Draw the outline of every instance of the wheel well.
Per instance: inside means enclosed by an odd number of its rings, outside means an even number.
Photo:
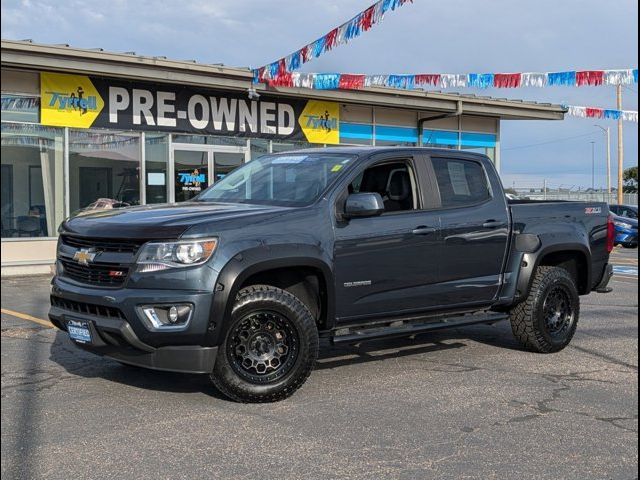
[[[586,256],[582,252],[576,251],[564,251],[560,252],[554,252],[547,255],[541,259],[539,266],[553,266],[562,268],[568,271],[572,277],[576,282],[577,287],[580,294],[587,294],[590,290],[588,265]]]
[[[277,268],[259,272],[252,275],[245,280],[239,289],[253,285],[261,284],[273,286],[286,291],[294,295],[307,306],[312,314],[321,330],[326,326],[327,320],[327,286],[321,271],[312,267],[299,267],[295,267]]]

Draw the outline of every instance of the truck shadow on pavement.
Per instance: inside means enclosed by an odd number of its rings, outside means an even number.
[[[325,340],[321,340],[319,357],[316,367],[317,371],[397,358],[414,356],[467,347],[469,342],[478,342],[499,348],[520,349],[511,334],[510,329],[497,325],[492,327],[486,326],[475,326],[439,332],[433,332],[410,337],[365,342],[355,345],[334,346]],[[57,330],[55,339],[50,350],[50,360],[58,364],[70,374],[87,378],[98,378],[142,389],[178,393],[204,393],[220,399],[225,399],[212,385],[206,375],[177,373],[157,371],[119,364],[118,362],[86,352],[72,345],[66,333]]]

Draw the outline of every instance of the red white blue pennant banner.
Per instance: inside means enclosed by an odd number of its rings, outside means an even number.
[[[431,87],[444,89],[453,88],[509,88],[567,86],[576,87],[610,85],[629,85],[638,83],[638,68],[551,72],[501,73],[435,74],[407,74],[375,75],[328,73],[298,73],[276,68],[275,72],[267,73],[267,69],[262,69],[254,71],[254,81],[268,84],[272,86],[323,89],[360,89],[370,87],[386,87],[404,89],[425,89]]]
[[[638,111],[616,110],[593,107],[563,105],[567,110],[567,115],[584,118],[607,119],[628,121],[638,123]]]
[[[380,0],[375,3],[349,20],[318,39],[285,57],[262,67],[254,70],[254,81],[259,82],[277,78],[285,74],[293,72],[312,59],[316,58],[338,46],[347,43],[352,39],[369,30],[375,25],[382,21],[386,12],[394,10],[414,0]]]

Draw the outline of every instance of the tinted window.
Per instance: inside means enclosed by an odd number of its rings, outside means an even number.
[[[385,212],[392,212],[410,210],[415,209],[411,177],[410,171],[406,163],[402,162],[378,164],[368,168],[353,181],[349,186],[349,193],[359,193],[368,192],[380,194],[384,202]]]
[[[451,207],[458,207],[480,203],[491,198],[491,194],[486,175],[482,166],[476,162],[458,159],[432,158],[432,162],[434,168],[441,197],[442,205],[444,208]]]
[[[288,155],[270,155],[261,157],[246,164],[227,175],[199,195],[195,200],[202,201],[291,206],[301,206],[309,204],[318,199],[323,190],[332,182],[353,159],[354,155],[310,153],[293,153]]]

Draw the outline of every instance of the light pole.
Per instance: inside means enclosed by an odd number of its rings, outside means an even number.
[[[595,191],[595,141],[591,141],[592,151],[592,191],[596,192]]]
[[[618,120],[618,124],[617,128],[618,132],[618,177],[617,181],[618,187],[618,198],[617,200],[618,204],[623,204],[624,199],[623,195],[624,189],[623,181],[624,159],[623,125],[622,116]],[[618,84],[616,88],[617,107],[618,111],[623,109],[622,102],[622,85]]]
[[[607,173],[607,192],[610,197],[611,193],[611,169],[610,134],[610,127],[605,128],[597,124],[593,125],[600,129],[605,133],[606,137],[606,151]]]

